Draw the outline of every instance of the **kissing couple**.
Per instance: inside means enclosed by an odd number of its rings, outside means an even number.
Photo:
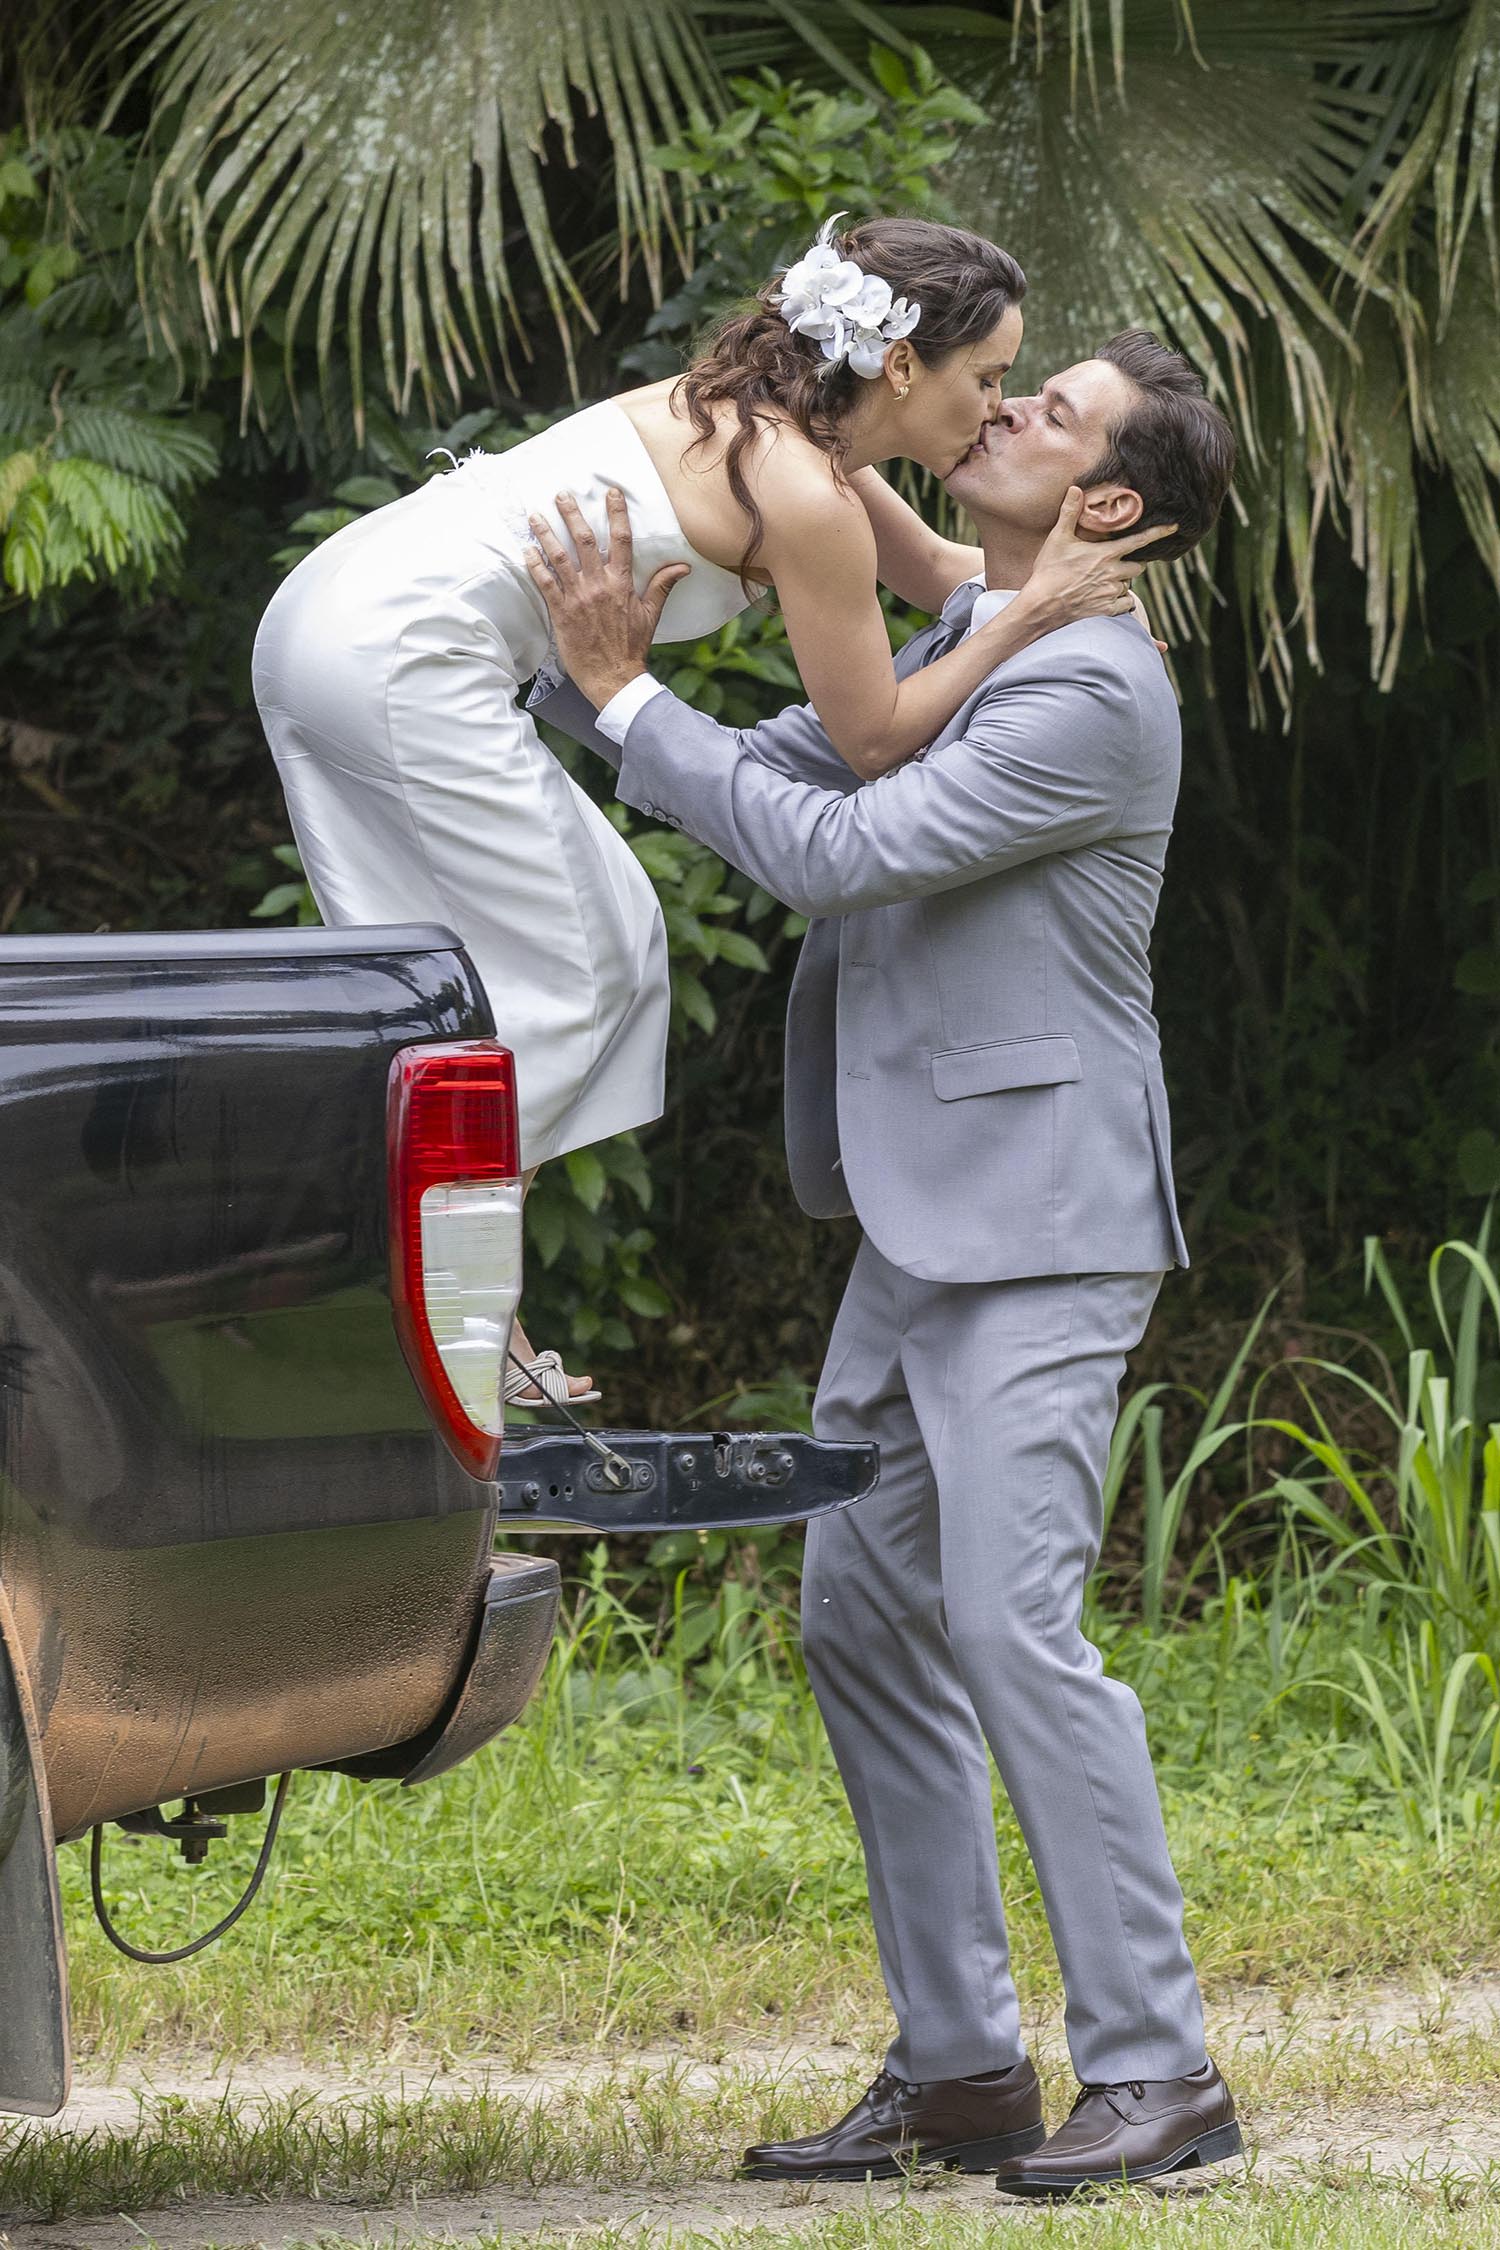
[[[526,1167],[660,1114],[669,981],[660,909],[630,848],[540,742],[533,709],[615,764],[623,802],[694,834],[811,922],[788,1006],[785,1134],[794,1191],[811,1216],[858,1215],[863,1236],[830,1342],[813,1418],[821,1437],[879,1441],[881,1480],[868,1500],[810,1527],[802,1592],[806,1660],[861,1836],[896,2041],[862,2101],[824,2133],[748,2151],[749,2174],[796,2180],[885,2176],[914,2161],[994,2171],[1007,2192],[1048,2197],[1218,2161],[1241,2147],[1232,2098],[1211,2061],[1138,1701],[1081,1634],[1119,1382],[1169,1266],[1183,1264],[1148,951],[1179,779],[1180,723],[1169,679],[1130,589],[1145,561],[1185,553],[1213,527],[1233,475],[1233,436],[1185,360],[1134,330],[1019,399],[1003,395],[1022,337],[1023,272],[1003,249],[963,229],[878,218],[819,240],[717,331],[684,375],[590,406],[500,456],[479,456],[333,536],[286,579],[258,633],[254,684],[314,893],[328,922],[443,920],[461,932],[516,1061]],[[1062,1970],[1078,2100],[1049,2138],[1010,1973],[991,1798],[991,1753],[1031,1851]],[[809,703],[743,732],[719,728],[649,676],[653,644],[705,635],[768,586],[779,601]],[[878,475],[896,457],[926,466],[975,522],[979,548],[940,538]],[[591,1389],[523,1341],[522,1404]],[[892,661],[877,583],[939,618]]]

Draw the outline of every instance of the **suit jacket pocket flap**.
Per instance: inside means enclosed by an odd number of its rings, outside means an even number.
[[[1075,1041],[1066,1035],[1000,1041],[934,1052],[931,1059],[933,1089],[939,1099],[951,1100],[1003,1090],[1051,1085],[1081,1079],[1081,1066]]]

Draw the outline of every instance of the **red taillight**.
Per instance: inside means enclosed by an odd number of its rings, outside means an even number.
[[[522,1198],[513,1057],[495,1041],[475,1041],[443,1046],[414,1046],[399,1051],[391,1066],[388,1107],[392,1307],[404,1355],[445,1439],[470,1475],[490,1482],[499,1464],[503,1423],[502,1388],[511,1328],[521,1286]]]

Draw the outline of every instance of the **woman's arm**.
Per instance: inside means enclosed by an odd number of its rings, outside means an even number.
[[[936,615],[957,585],[983,571],[982,549],[942,538],[887,482],[872,466],[853,473],[847,481],[862,501],[876,538],[878,579],[903,601]]]
[[[805,476],[790,477],[772,465],[760,493],[767,528],[761,558],[774,580],[794,656],[811,701],[838,753],[864,781],[885,773],[931,742],[1000,662],[1059,626],[1089,615],[1124,614],[1129,605],[1128,582],[1142,566],[1128,559],[1134,548],[1164,535],[1165,526],[1121,541],[1087,543],[1073,536],[1083,495],[1073,492],[1027,586],[990,622],[940,659],[898,682],[875,589],[875,534],[860,500],[829,485],[811,488]]]

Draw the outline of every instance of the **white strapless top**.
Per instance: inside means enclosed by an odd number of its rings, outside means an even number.
[[[636,585],[641,590],[664,564],[686,561],[692,574],[671,588],[655,638],[658,642],[691,641],[715,631],[748,605],[738,574],[707,559],[688,544],[655,463],[628,416],[612,399],[584,409],[502,453],[472,455],[447,476],[433,481],[414,499],[438,492],[479,503],[464,510],[471,527],[480,527],[509,578],[518,566],[539,639],[518,631],[512,603],[505,603],[507,636],[522,673],[542,663],[550,640],[546,611],[520,557],[530,514],[544,515],[565,542],[567,537],[555,504],[559,491],[571,491],[602,545],[608,544],[607,493],[612,486],[623,491],[631,515]]]

